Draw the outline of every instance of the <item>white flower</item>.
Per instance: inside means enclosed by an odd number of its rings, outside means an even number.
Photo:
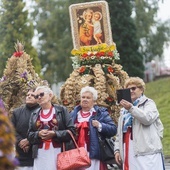
[[[92,61],[94,58],[95,60],[95,56],[91,56]]]
[[[78,56],[73,56],[75,57],[71,57],[71,59],[73,63],[72,62],[73,69],[75,69],[79,67],[80,67],[80,61]]]
[[[115,50],[113,51],[115,60],[119,60],[120,59],[119,55],[120,56],[117,50]]]
[[[101,68],[101,64],[95,64],[95,67],[100,68]]]

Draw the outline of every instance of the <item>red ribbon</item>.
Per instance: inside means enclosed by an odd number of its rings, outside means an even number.
[[[88,122],[83,122],[78,124],[78,130],[80,128],[78,140],[78,146],[80,147],[84,147],[85,143],[85,129],[89,128],[88,127]]]
[[[124,170],[129,170],[129,142],[132,131],[131,128],[128,128],[126,133],[124,135],[125,151],[125,157],[124,166]]]
[[[43,141],[45,145],[45,150],[48,150],[50,148],[50,144],[52,140],[50,139],[48,140],[43,140]]]

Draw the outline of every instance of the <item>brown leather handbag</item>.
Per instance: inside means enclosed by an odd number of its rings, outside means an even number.
[[[76,147],[75,149],[70,149],[72,150],[65,151],[65,145],[63,142],[63,152],[59,153],[57,156],[57,170],[77,170],[83,168],[87,168],[91,166],[91,161],[85,148],[83,147],[78,147],[78,146],[75,140],[71,131],[69,130],[67,130],[71,137]]]

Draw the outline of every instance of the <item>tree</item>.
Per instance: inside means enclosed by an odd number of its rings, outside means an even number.
[[[120,54],[120,63],[125,71],[127,71],[130,76],[136,76],[143,77],[144,72],[143,59],[152,57],[156,54],[156,46],[158,46],[157,40],[155,38],[162,36],[167,38],[168,32],[167,24],[160,28],[159,27],[158,23],[156,29],[159,28],[159,35],[154,34],[152,24],[153,22],[156,26],[155,16],[157,12],[156,0],[153,1],[155,2],[151,5],[147,5],[149,1],[144,0],[140,1],[136,0],[122,0],[118,1],[114,0],[106,0],[109,4],[113,39],[117,46],[118,51]],[[72,69],[70,57],[70,53],[73,47],[72,45],[70,24],[69,13],[68,9],[69,5],[83,2],[87,2],[87,0],[53,0],[49,1],[45,0],[37,0],[34,8],[35,10],[33,14],[35,23],[35,28],[38,32],[39,41],[38,42],[39,51],[39,56],[41,60],[43,68],[42,71],[45,77],[50,83],[64,81],[69,75],[72,71]],[[162,46],[164,43],[167,39],[162,38],[158,41],[159,43],[159,55],[161,55],[163,50]],[[140,8],[141,2],[146,2]],[[146,44],[144,38],[150,42]],[[160,45],[161,41],[162,45]],[[141,23],[143,24],[136,24]]]
[[[32,45],[32,39],[34,35],[34,31],[32,22],[28,19],[28,13],[29,12],[24,9],[25,5],[25,3],[20,0],[14,0],[16,1],[11,0],[7,1],[6,0],[2,0],[1,2],[1,6],[0,11],[1,9],[0,18],[0,50],[1,48],[0,55],[0,61],[1,59],[0,66],[0,76],[2,76],[3,72],[3,70],[5,67],[7,59],[10,57],[14,50],[14,43],[18,40],[25,43],[25,47],[28,52],[29,50],[29,53],[32,59],[33,64],[37,73],[40,73],[40,68],[41,70],[40,64],[40,60],[38,59],[38,55],[36,50]]]
[[[55,82],[64,81],[68,77],[72,70],[71,62],[70,57],[70,53],[73,47],[72,45],[70,25],[69,15],[69,11],[68,9],[69,5],[77,3],[86,2],[85,0],[69,1],[66,0],[50,1],[39,0],[34,8],[35,10],[33,14],[36,22],[35,28],[38,30],[39,36],[39,42],[38,46],[40,47],[39,52],[40,57],[42,64],[44,72],[44,77],[51,83]],[[143,78],[143,70],[144,72],[143,63],[143,59],[138,50],[139,45],[139,41],[137,40],[135,27],[133,19],[131,17],[131,12],[132,8],[129,1],[121,1],[125,4],[119,5],[120,9],[117,9],[117,5],[119,2],[110,1],[108,0],[110,9],[112,29],[114,41],[117,45],[121,58],[120,62],[123,66],[123,69],[131,75],[137,75]],[[121,13],[117,11],[121,9]],[[129,58],[131,62],[129,64]],[[123,26],[126,24],[126,27]],[[124,18],[124,20],[121,19]]]
[[[36,30],[37,28],[39,41],[37,46],[40,47],[39,50],[39,54],[41,61],[43,69],[42,68],[44,78],[48,80],[51,84],[56,83],[61,81],[65,81],[65,80],[73,70],[71,61],[70,56],[71,58],[71,50],[73,49],[70,23],[69,10],[69,5],[82,2],[87,2],[84,0],[60,0],[56,1],[52,0],[50,2],[47,0],[39,0],[34,7],[35,11],[31,14],[36,22],[35,28]]]
[[[156,56],[158,56],[161,60],[163,57],[163,52],[164,46],[170,39],[170,31],[169,22],[167,21],[163,23],[161,21],[157,21],[156,18],[158,10],[158,1],[156,0],[149,1],[143,0],[135,0],[134,3],[134,13],[135,11],[134,19],[137,30],[137,37],[140,41],[140,53],[144,56],[145,60],[145,62],[151,61]]]
[[[120,54],[120,62],[119,62],[123,67],[123,68],[129,75],[130,76],[138,76],[142,78],[143,78],[144,73],[143,58],[139,51],[139,40],[137,36],[137,31],[135,26],[134,21],[131,17],[132,11],[132,5],[130,0],[118,0],[120,1],[114,0],[106,0],[109,4],[110,14],[113,39],[117,46],[118,51]]]

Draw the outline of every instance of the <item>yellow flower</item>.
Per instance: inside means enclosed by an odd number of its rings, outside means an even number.
[[[109,46],[105,43],[104,43],[100,45],[104,48],[107,48]]]
[[[73,49],[71,52],[72,55],[79,55],[80,51],[76,49]]]
[[[110,50],[112,51],[116,50],[116,45],[114,44],[110,46]]]
[[[91,51],[91,47],[80,47],[80,51],[83,53],[90,51]]]
[[[83,46],[79,48],[81,49],[73,49],[71,52],[72,55],[76,56],[80,56],[86,53],[93,52],[95,55],[95,51],[96,53],[99,52],[108,52],[116,50],[116,46],[117,45],[113,44],[109,46],[105,43],[101,44],[92,46]]]

